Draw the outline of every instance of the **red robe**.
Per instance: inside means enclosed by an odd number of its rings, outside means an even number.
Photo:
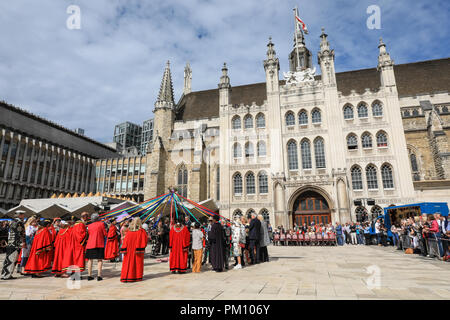
[[[115,225],[111,225],[108,231],[107,237],[107,241],[105,246],[104,255],[104,259],[106,260],[110,260],[114,259],[118,256],[119,252],[119,246],[117,233],[117,229]]]
[[[47,228],[42,228],[36,232],[32,245],[27,263],[25,267],[25,273],[32,273],[30,274],[41,273],[47,271],[51,268],[51,262],[49,259],[49,253],[51,246],[51,236]]]
[[[73,256],[73,265],[78,267],[80,272],[85,271],[85,248],[88,235],[86,225],[81,222],[77,222],[72,228],[71,236],[72,240],[72,244],[71,249]]]
[[[190,243],[190,232],[186,227],[182,225],[178,228],[175,224],[170,230],[169,239],[169,244],[170,254],[169,258],[170,266],[170,271],[186,272],[187,268],[188,250]]]
[[[69,267],[73,265],[72,246],[72,241],[71,234],[72,230],[71,226],[66,228],[61,228],[57,234],[54,246],[54,258],[53,262],[52,273],[60,274],[65,272]]]
[[[53,261],[54,255],[54,243],[56,239],[57,234],[56,229],[52,226],[54,225],[51,225],[48,227],[47,228],[49,231],[51,239],[51,250],[48,252],[50,253],[49,256],[50,261]]]
[[[142,281],[144,264],[144,259],[145,247],[147,246],[148,240],[147,234],[145,230],[141,228],[137,231],[128,231],[124,239],[121,247],[120,252],[124,254],[121,273],[121,282],[131,282]]]

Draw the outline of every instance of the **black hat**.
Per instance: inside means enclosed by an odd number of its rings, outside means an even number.
[[[220,220],[220,216],[218,215],[214,215],[213,218],[215,221],[219,221]]]

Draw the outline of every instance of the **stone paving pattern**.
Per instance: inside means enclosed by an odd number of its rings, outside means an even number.
[[[0,299],[18,300],[23,299],[67,299],[71,300],[86,299],[159,299],[163,300],[204,299],[256,300],[261,299],[311,300],[336,299],[428,299],[435,300],[450,299],[450,263],[406,254],[391,247],[359,246],[347,246],[339,247],[269,247],[270,262],[247,267],[240,270],[231,270],[220,273],[210,271],[210,267],[203,267],[204,272],[196,274],[190,272],[184,275],[170,274],[167,262],[161,263],[149,257],[145,259],[144,281],[135,283],[123,283],[119,282],[121,263],[104,262],[103,282],[82,280],[80,289],[67,289],[67,279],[49,277],[38,279],[18,275],[16,280],[0,281]],[[366,283],[369,276],[366,268],[374,264],[380,268],[381,280],[380,288],[370,289]],[[0,264],[4,258],[3,253],[0,257]],[[96,276],[96,262],[93,275]]]

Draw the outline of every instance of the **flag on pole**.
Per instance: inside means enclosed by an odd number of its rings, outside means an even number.
[[[300,26],[305,33],[306,34],[308,34],[308,31],[305,23],[299,18],[297,14],[296,13],[295,18],[297,22],[297,25],[300,29]]]

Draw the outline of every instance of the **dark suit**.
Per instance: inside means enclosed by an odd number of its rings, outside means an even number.
[[[259,263],[260,249],[261,226],[261,223],[255,216],[255,218],[251,220],[249,227],[249,238],[250,242],[249,247],[251,262],[252,264]]]

